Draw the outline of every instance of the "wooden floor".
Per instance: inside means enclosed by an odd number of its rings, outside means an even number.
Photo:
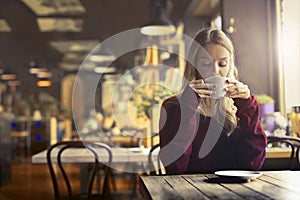
[[[12,167],[11,171],[12,173],[11,182],[7,185],[0,188],[0,200],[40,200],[38,199],[47,200],[53,200],[54,198],[52,184],[50,176],[48,170],[47,165],[43,164],[38,165],[31,163],[31,157],[23,157],[12,161]],[[141,199],[138,188],[134,196],[132,196],[132,190],[133,186],[132,181],[129,176],[121,176],[116,179],[117,187],[117,192],[123,194],[123,199]],[[75,174],[79,174],[79,167],[71,166],[67,169]],[[71,180],[72,183],[78,183],[75,187],[75,191],[80,189],[78,180]]]

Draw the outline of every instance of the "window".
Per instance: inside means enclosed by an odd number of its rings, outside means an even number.
[[[285,101],[286,111],[290,112],[291,107],[295,105],[300,105],[300,15],[299,11],[300,5],[300,1],[292,0],[283,0],[282,23],[282,39],[281,50],[283,57],[284,86],[285,92]]]

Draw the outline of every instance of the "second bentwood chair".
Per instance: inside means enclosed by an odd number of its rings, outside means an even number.
[[[287,169],[299,169],[300,165],[299,151],[300,145],[300,138],[292,137],[293,136],[288,136],[284,135],[286,136],[268,136],[268,144],[276,144],[274,145],[284,144],[291,149],[291,152],[289,160],[287,167]],[[294,158],[295,158],[297,162],[297,166],[294,166],[293,163]]]
[[[47,150],[47,162],[51,177],[53,185],[54,190],[55,200],[64,199],[93,199],[93,197],[100,199],[111,199],[111,194],[109,186],[110,168],[110,164],[112,160],[112,154],[111,150],[109,146],[103,143],[90,142],[74,141],[64,141],[51,145]],[[65,169],[62,160],[63,152],[71,148],[77,148],[86,149],[90,152],[94,158],[94,162],[92,164],[92,169],[90,173],[87,187],[86,192],[74,195],[72,192],[72,188],[68,174]],[[104,177],[104,181],[101,196],[97,194],[97,196],[92,195],[92,189],[96,173],[97,173],[97,168],[100,163],[99,162],[98,155],[96,151],[97,147],[98,148],[104,149],[108,156],[108,161],[107,166],[108,166],[105,170]],[[63,176],[65,185],[67,189],[68,193],[68,197],[62,197],[60,193],[57,176],[53,164],[54,166],[51,156],[53,152],[56,152],[57,159],[56,160],[61,173]],[[55,148],[57,151],[54,151]]]
[[[149,174],[152,175],[161,175],[165,174],[165,170],[163,165],[159,157],[160,146],[161,145],[157,144],[153,146],[152,146],[149,152],[148,156]],[[154,152],[158,153],[154,156]]]

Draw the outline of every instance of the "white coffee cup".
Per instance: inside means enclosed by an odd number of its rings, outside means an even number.
[[[212,76],[205,79],[205,83],[214,84],[217,86],[214,88],[209,89],[213,91],[216,92],[212,94],[212,98],[215,99],[219,99],[224,97],[226,93],[225,89],[226,87],[226,81],[229,79],[226,77],[216,76]]]

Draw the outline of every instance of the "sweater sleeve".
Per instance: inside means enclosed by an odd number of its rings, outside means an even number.
[[[238,119],[239,117],[239,124],[238,133],[234,136],[236,136],[237,148],[237,168],[241,169],[258,170],[261,168],[265,159],[266,152],[265,151],[267,143],[267,139],[265,134],[261,126],[259,115],[259,106],[255,98],[252,96],[247,99],[235,99],[235,105],[238,109],[237,114]]]
[[[161,148],[160,153],[160,157],[164,165],[165,165],[167,174],[181,174],[185,172],[187,168],[189,161],[190,155],[192,151],[192,142],[196,134],[198,121],[197,123],[196,111],[198,106],[198,98],[195,92],[189,87],[187,87],[180,96],[168,99],[163,103],[161,111],[160,120],[160,130],[159,134],[160,138],[160,144]]]

